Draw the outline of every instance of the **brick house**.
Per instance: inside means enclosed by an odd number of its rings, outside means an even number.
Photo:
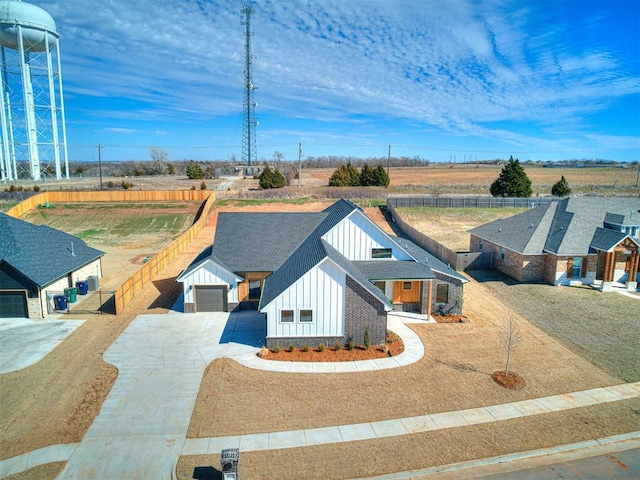
[[[351,340],[361,344],[368,325],[372,345],[385,342],[388,312],[396,310],[416,312],[427,316],[434,311],[460,312],[462,285],[466,279],[411,242],[387,234],[368,218],[359,207],[346,200],[340,200],[322,212],[312,213],[219,213],[214,244],[203,251],[177,279],[183,286],[185,313],[242,309],[257,309],[266,316],[267,331],[266,346],[308,345],[345,343]]]
[[[519,281],[526,282],[544,282],[554,285],[591,284],[598,283],[605,292],[617,283],[623,283],[630,290],[637,289],[637,278],[640,259],[638,251],[640,243],[640,198],[571,197],[539,206],[509,218],[494,221],[470,230],[470,252],[479,252],[488,258],[493,267]]]

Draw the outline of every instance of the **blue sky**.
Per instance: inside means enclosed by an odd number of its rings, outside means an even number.
[[[640,0],[613,1],[323,0],[260,0],[254,3],[253,35],[255,99],[258,103],[258,158],[272,158],[274,151],[283,152],[286,159],[297,159],[298,142],[302,142],[305,155],[386,156],[389,143],[394,155],[418,156],[435,161],[518,157],[522,160],[553,160],[569,158],[604,158],[623,161],[640,160]],[[70,160],[91,160],[97,157],[95,144],[104,144],[104,160],[149,160],[149,146],[166,147],[172,160],[240,157],[244,46],[240,1],[171,0],[103,0],[31,0],[55,17],[60,38]]]

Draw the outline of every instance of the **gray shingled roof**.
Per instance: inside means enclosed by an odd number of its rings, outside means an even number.
[[[74,236],[46,226],[37,226],[0,212],[0,262],[5,262],[40,287],[46,286],[57,280],[103,256],[104,252],[90,247],[82,240]]]
[[[410,240],[394,236],[389,236],[413,258],[418,262],[428,267],[432,271],[440,273],[457,279],[464,283],[468,282],[468,279],[445,263]]]
[[[218,218],[213,248],[213,252],[229,270],[237,272],[276,271],[285,261],[305,240],[328,215],[324,213],[228,213],[220,212]]]
[[[597,228],[590,243],[591,248],[602,251],[610,251],[617,245],[625,239],[628,235],[624,233],[615,231],[610,229]],[[630,237],[633,242],[638,243],[637,241]]]
[[[640,221],[640,198],[622,197],[609,198],[595,197],[572,197],[538,207],[506,219],[494,221],[470,230],[469,233],[517,252],[529,255],[537,255],[548,252],[567,256],[588,254],[597,228],[603,228],[606,218],[619,220],[621,225],[637,225]]]

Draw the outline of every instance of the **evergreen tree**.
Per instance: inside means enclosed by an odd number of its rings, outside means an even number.
[[[370,186],[375,185],[375,177],[374,170],[365,163],[360,173],[360,185],[365,186]]]
[[[508,162],[503,168],[499,177],[490,185],[490,193],[495,197],[530,197],[532,194],[531,182],[519,161],[511,156]]]
[[[263,189],[267,189],[272,188],[274,174],[269,166],[265,161],[262,172],[259,174],[258,178],[259,182],[259,186]]]
[[[192,160],[193,161],[190,161],[186,168],[186,174],[189,179],[199,179],[203,178],[204,174],[200,164]]]
[[[354,166],[349,162],[346,167],[349,174],[350,178],[349,186],[359,186],[361,183],[361,179],[360,174]]]
[[[337,186],[342,187],[351,185],[351,177],[348,169],[346,165],[341,165],[334,171],[329,180],[329,186]]]
[[[387,187],[389,184],[389,178],[383,166],[380,163],[374,170],[375,185]]]
[[[285,178],[282,174],[279,169],[276,168],[273,173],[272,182],[271,188],[282,188],[286,185],[286,181]]]
[[[569,185],[564,176],[561,176],[561,178],[558,182],[553,185],[551,190],[551,194],[556,197],[565,197],[571,195],[571,189]]]

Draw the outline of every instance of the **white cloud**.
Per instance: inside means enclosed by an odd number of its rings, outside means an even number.
[[[254,74],[259,112],[324,121],[346,121],[354,114],[404,119],[438,127],[456,134],[504,137],[505,131],[491,128],[491,122],[529,122],[541,125],[579,123],[582,115],[599,110],[626,96],[640,94],[638,67],[592,39],[591,43],[565,42],[566,19],[545,17],[548,3],[521,6],[521,2],[456,0],[447,2],[338,0],[286,1],[264,0],[257,2],[253,18]],[[65,87],[68,97],[132,100],[127,110],[115,107],[93,113],[97,116],[107,114],[115,118],[202,119],[239,113],[242,98],[243,40],[239,2],[231,0],[154,2],[150,0],[110,0],[93,4],[84,0],[40,1],[58,23],[61,39]]]

